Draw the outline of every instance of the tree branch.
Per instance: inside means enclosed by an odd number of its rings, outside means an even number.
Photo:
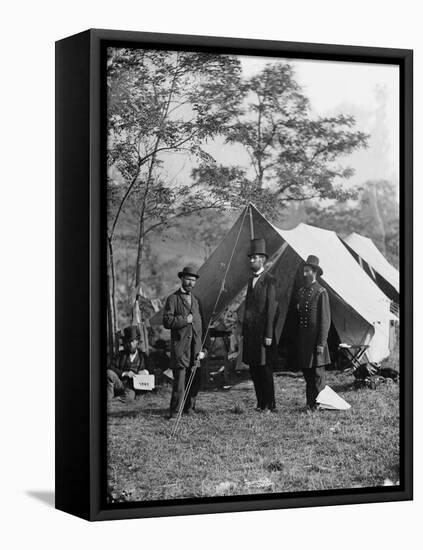
[[[144,236],[152,231],[158,227],[165,224],[169,224],[169,222],[172,222],[179,218],[186,216],[202,211],[214,209],[224,206],[224,202],[218,200],[210,205],[193,208],[189,210],[184,210],[166,219],[166,222],[161,221],[154,224],[144,231]]]

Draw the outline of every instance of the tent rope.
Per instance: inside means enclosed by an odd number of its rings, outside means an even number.
[[[232,262],[236,248],[238,244],[247,212],[250,211],[250,218],[251,216],[251,206],[245,207],[245,209],[234,245],[232,249],[231,255],[224,274],[218,295],[216,300],[205,332],[201,344],[201,351],[207,339],[210,328],[216,314],[216,310],[221,296],[225,289],[225,285],[230,266]],[[174,437],[177,431],[182,415],[185,404],[190,391],[197,368],[200,366],[200,360],[196,359],[192,368],[187,384],[185,388],[175,424],[171,433],[171,437]]]

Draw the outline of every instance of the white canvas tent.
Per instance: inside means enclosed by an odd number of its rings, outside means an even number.
[[[352,233],[342,241],[346,244],[348,249],[356,259],[360,265],[388,297],[398,303],[400,287],[399,274],[398,270],[393,266],[387,260],[370,238],[365,237],[356,233]]]
[[[248,254],[251,238],[265,238],[269,257],[268,269],[275,275],[280,313],[277,328],[277,337],[281,336],[286,320],[291,297],[298,271],[309,254],[317,255],[324,272],[321,282],[329,292],[333,324],[338,334],[340,341],[349,344],[369,344],[368,359],[377,362],[387,357],[389,353],[390,322],[394,318],[389,309],[390,301],[360,267],[334,232],[302,224],[289,231],[281,230],[270,223],[254,206],[250,205],[243,212],[227,235],[199,270],[200,277],[195,288],[195,294],[201,299],[206,321],[222,312],[246,287],[250,273],[248,261]],[[161,324],[161,313],[151,319],[152,324]],[[216,304],[225,274],[224,287]]]
[[[303,223],[290,231],[277,230],[282,237],[304,261],[309,254],[318,255],[323,271],[322,282],[329,292],[331,307],[332,321],[341,341],[350,344],[369,344],[368,358],[372,361],[380,361],[389,355],[390,321],[395,318],[390,312],[390,301],[363,271],[339,240],[335,232],[317,228]]]

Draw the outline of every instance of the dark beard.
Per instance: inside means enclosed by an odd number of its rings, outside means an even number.
[[[311,285],[314,281],[314,278],[311,276],[304,276],[305,285],[307,286]]]

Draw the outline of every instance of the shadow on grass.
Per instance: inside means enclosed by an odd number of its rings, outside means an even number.
[[[275,371],[274,374],[275,377],[280,377],[289,378],[300,379],[304,378],[302,372],[298,371]]]
[[[151,405],[149,407],[141,411],[143,416],[158,416],[167,417],[169,414],[169,408],[152,408]]]
[[[108,418],[124,418],[147,417],[151,416],[158,417],[164,417],[168,416],[169,412],[169,408],[153,408],[152,409],[150,405],[148,408],[135,408],[137,409],[129,408],[120,408],[116,410],[108,410]]]
[[[356,389],[355,385],[353,381],[355,380],[341,383],[334,383],[330,384],[330,387],[337,393],[343,393],[351,391],[355,391]]]
[[[124,417],[129,418],[134,418],[141,415],[145,414],[145,411],[144,411],[140,409],[119,409],[117,410],[109,410],[107,416],[110,418],[120,418]]]

